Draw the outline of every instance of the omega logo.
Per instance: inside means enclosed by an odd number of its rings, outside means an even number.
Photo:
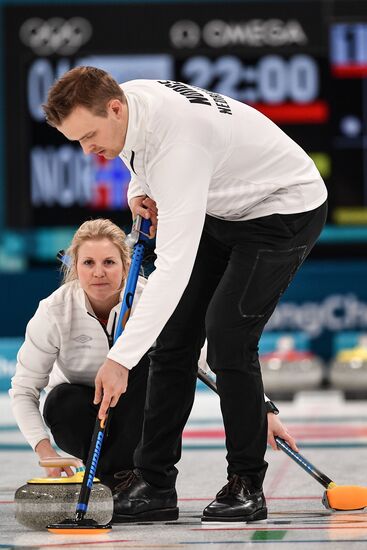
[[[260,47],[267,46],[276,47],[293,44],[300,45],[306,44],[308,41],[306,34],[298,20],[262,19],[253,19],[245,21],[229,22],[219,19],[209,21],[200,28],[198,24],[193,21],[187,20],[180,20],[173,24],[169,32],[171,43],[177,48],[193,48],[199,46],[201,43],[212,48],[218,48],[236,45],[240,45],[248,47]]]

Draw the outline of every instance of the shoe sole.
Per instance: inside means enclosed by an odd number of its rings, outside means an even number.
[[[132,515],[124,514],[113,514],[112,523],[133,523],[145,521],[173,521],[178,519],[179,515],[179,508],[169,508],[165,509],[160,509],[143,512],[136,514]]]
[[[235,522],[242,523],[246,523],[255,521],[266,520],[267,518],[267,508],[263,508],[257,511],[252,514],[245,516],[244,515],[240,516],[202,516],[201,521],[203,523],[222,523],[220,524],[227,523],[231,523]]]

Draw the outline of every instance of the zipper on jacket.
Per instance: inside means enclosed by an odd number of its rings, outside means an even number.
[[[108,341],[109,349],[111,349],[113,345],[113,334],[114,336],[116,322],[117,314],[115,313],[112,327],[112,331],[110,335],[106,328],[106,327],[98,318],[87,311],[87,314],[91,316],[93,318],[98,321],[98,322],[102,328],[106,336]]]

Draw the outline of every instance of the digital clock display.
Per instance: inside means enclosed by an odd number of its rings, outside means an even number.
[[[64,72],[77,65],[94,65],[110,72],[118,82],[139,78],[180,81],[249,103],[276,122],[313,157],[329,188],[330,202],[330,221],[348,220],[348,207],[367,207],[367,168],[363,116],[367,109],[364,87],[367,74],[367,1],[333,2],[335,14],[325,10],[325,1],[282,2],[155,4],[76,5],[8,6],[4,9],[6,52],[6,74],[7,214],[7,226],[20,228],[76,225],[87,217],[104,215],[122,224],[131,220],[125,197],[131,175],[120,160],[106,161],[98,157],[83,155],[79,147],[65,141],[64,137],[45,123],[42,109],[49,87]],[[353,17],[350,21],[346,15],[351,8]]]

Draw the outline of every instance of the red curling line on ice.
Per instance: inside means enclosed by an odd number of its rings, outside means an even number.
[[[367,427],[356,427],[331,426],[333,425],[321,426],[297,425],[295,426],[288,426],[288,428],[293,437],[298,440],[327,439],[344,438],[349,439],[361,437],[367,437]],[[218,428],[216,429],[205,429],[201,430],[189,429],[185,430],[183,434],[183,439],[224,439],[224,428]]]

